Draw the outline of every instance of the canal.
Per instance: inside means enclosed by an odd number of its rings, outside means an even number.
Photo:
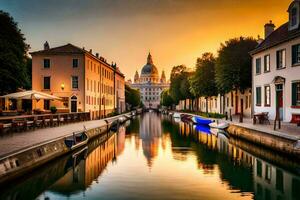
[[[190,124],[175,121],[169,117],[150,112],[136,118],[120,128],[118,133],[108,133],[105,139],[102,137],[94,140],[85,148],[56,160],[5,186],[0,188],[0,199],[38,199],[42,200],[65,199],[173,199],[220,199],[224,200],[245,199],[281,199],[300,200],[300,163],[293,160],[245,142],[233,139],[221,134],[217,137],[204,128],[194,127]]]

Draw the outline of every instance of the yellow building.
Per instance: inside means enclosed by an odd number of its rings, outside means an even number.
[[[32,89],[48,93],[62,98],[62,101],[52,101],[46,100],[37,102],[35,107],[40,109],[49,110],[51,106],[55,106],[61,112],[91,112],[91,119],[97,119],[106,116],[111,113],[116,109],[115,100],[115,73],[116,65],[111,65],[106,62],[106,60],[97,53],[94,55],[92,50],[88,51],[70,44],[65,45],[53,48],[50,48],[48,43],[46,42],[43,50],[30,53],[32,56]]]

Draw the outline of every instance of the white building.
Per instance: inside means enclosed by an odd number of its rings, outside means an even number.
[[[163,70],[162,73],[161,78],[159,78],[159,74],[157,69],[153,62],[151,54],[149,52],[146,65],[142,68],[140,77],[137,71],[134,78],[134,81],[130,86],[135,89],[139,89],[141,96],[141,100],[144,105],[148,108],[157,108],[160,104],[160,96],[162,91],[169,88],[169,83],[166,82],[166,78]]]
[[[300,26],[300,0],[294,0],[288,8],[289,17],[289,21],[274,31],[275,25],[271,22],[265,25],[265,39],[258,45],[256,49],[251,52],[253,59],[252,65],[253,89],[253,105],[254,113],[261,112],[269,112],[270,119],[275,119],[276,113],[276,104],[279,104],[281,119],[286,122],[296,122],[297,118],[300,119]]]

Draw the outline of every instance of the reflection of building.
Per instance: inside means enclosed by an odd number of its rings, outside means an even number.
[[[150,113],[141,117],[140,130],[139,130],[141,141],[142,139],[142,144],[143,152],[147,160],[149,166],[151,167],[152,163],[152,159],[158,155],[159,144],[160,138],[162,134],[162,130],[160,118],[156,113]]]
[[[257,150],[255,147],[227,138],[224,134],[219,134],[218,137],[212,134],[203,133],[193,130],[191,125],[183,123],[180,123],[180,132],[182,136],[192,137],[204,147],[199,147],[198,157],[199,165],[203,168],[210,165],[212,166],[218,164],[221,174],[220,173],[222,180],[227,180],[231,188],[236,188],[244,192],[255,192],[255,199],[261,200],[268,199],[284,199],[293,200],[300,199],[300,195],[299,191],[300,185],[300,177],[290,172],[265,161],[238,147],[236,144],[243,146],[256,152],[261,152],[261,149]],[[209,157],[210,160],[204,158],[203,154]],[[278,159],[282,162],[286,162],[284,160]],[[270,156],[267,152],[265,156]],[[208,151],[204,153],[201,151]]]
[[[115,64],[109,65],[106,60],[97,53],[93,55],[92,50],[88,51],[70,44],[65,45],[53,48],[50,48],[48,43],[46,42],[43,50],[30,53],[32,56],[32,89],[48,93],[62,98],[62,101],[53,101],[45,100],[37,102],[36,108],[49,110],[51,106],[56,106],[60,112],[90,112],[93,119],[101,117],[114,111],[115,106],[119,106],[119,111],[123,110],[125,105],[124,102],[124,77]],[[114,97],[117,93],[117,98]]]
[[[84,190],[96,179],[97,179],[102,172],[106,167],[108,162],[112,161],[116,156],[117,147],[116,146],[116,135],[114,134],[106,141],[102,143],[98,146],[93,151],[89,153],[85,159],[81,159],[79,163],[74,164],[73,168],[67,172],[64,176],[57,181],[51,186],[50,190],[54,192],[60,193],[64,195],[68,195],[72,193],[77,193]]]
[[[125,145],[126,130],[124,126],[121,126],[118,131],[117,136],[117,155],[119,155],[124,151]]]
[[[162,73],[161,78],[159,78],[159,74],[157,69],[153,62],[151,54],[149,52],[146,65],[142,68],[140,77],[137,71],[134,78],[134,82],[132,85],[129,81],[129,83],[132,88],[139,89],[141,94],[141,100],[146,107],[149,107],[156,108],[159,106],[160,102],[160,95],[163,90],[167,88],[169,88],[169,83],[166,82],[166,79],[164,71]]]

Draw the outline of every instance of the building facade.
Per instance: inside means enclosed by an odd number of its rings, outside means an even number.
[[[141,100],[143,104],[146,108],[157,108],[160,104],[160,96],[162,91],[169,88],[169,83],[167,83],[164,71],[162,71],[162,75],[159,78],[159,74],[157,69],[153,62],[151,54],[149,52],[146,65],[142,68],[140,77],[138,72],[136,72],[133,83],[129,83],[132,88],[137,89],[140,91],[141,96]]]
[[[265,38],[257,47],[251,54],[253,59],[252,63],[253,91],[253,109],[255,113],[262,112],[268,112],[271,119],[275,119],[277,107],[279,111],[278,117],[279,117],[286,122],[295,122],[300,120],[300,25],[300,0],[294,0],[290,5],[288,9],[289,17],[289,21],[274,31],[275,25],[271,22],[265,25]]]
[[[125,77],[117,67],[116,66],[115,73],[115,106],[116,110],[118,113],[122,113],[126,110],[125,97]]]
[[[80,48],[70,44],[65,45],[53,48],[50,48],[47,42],[44,45],[44,49],[40,51],[32,52],[32,89],[48,93],[60,97],[62,101],[54,101],[44,100],[38,101],[33,107],[44,110],[49,110],[51,106],[55,106],[59,112],[90,112],[92,119],[98,119],[107,115],[115,111],[115,77],[116,65],[113,66],[107,63],[106,60],[97,53],[94,55],[91,50],[87,52],[84,48]],[[123,76],[118,78],[118,80],[124,78]]]

